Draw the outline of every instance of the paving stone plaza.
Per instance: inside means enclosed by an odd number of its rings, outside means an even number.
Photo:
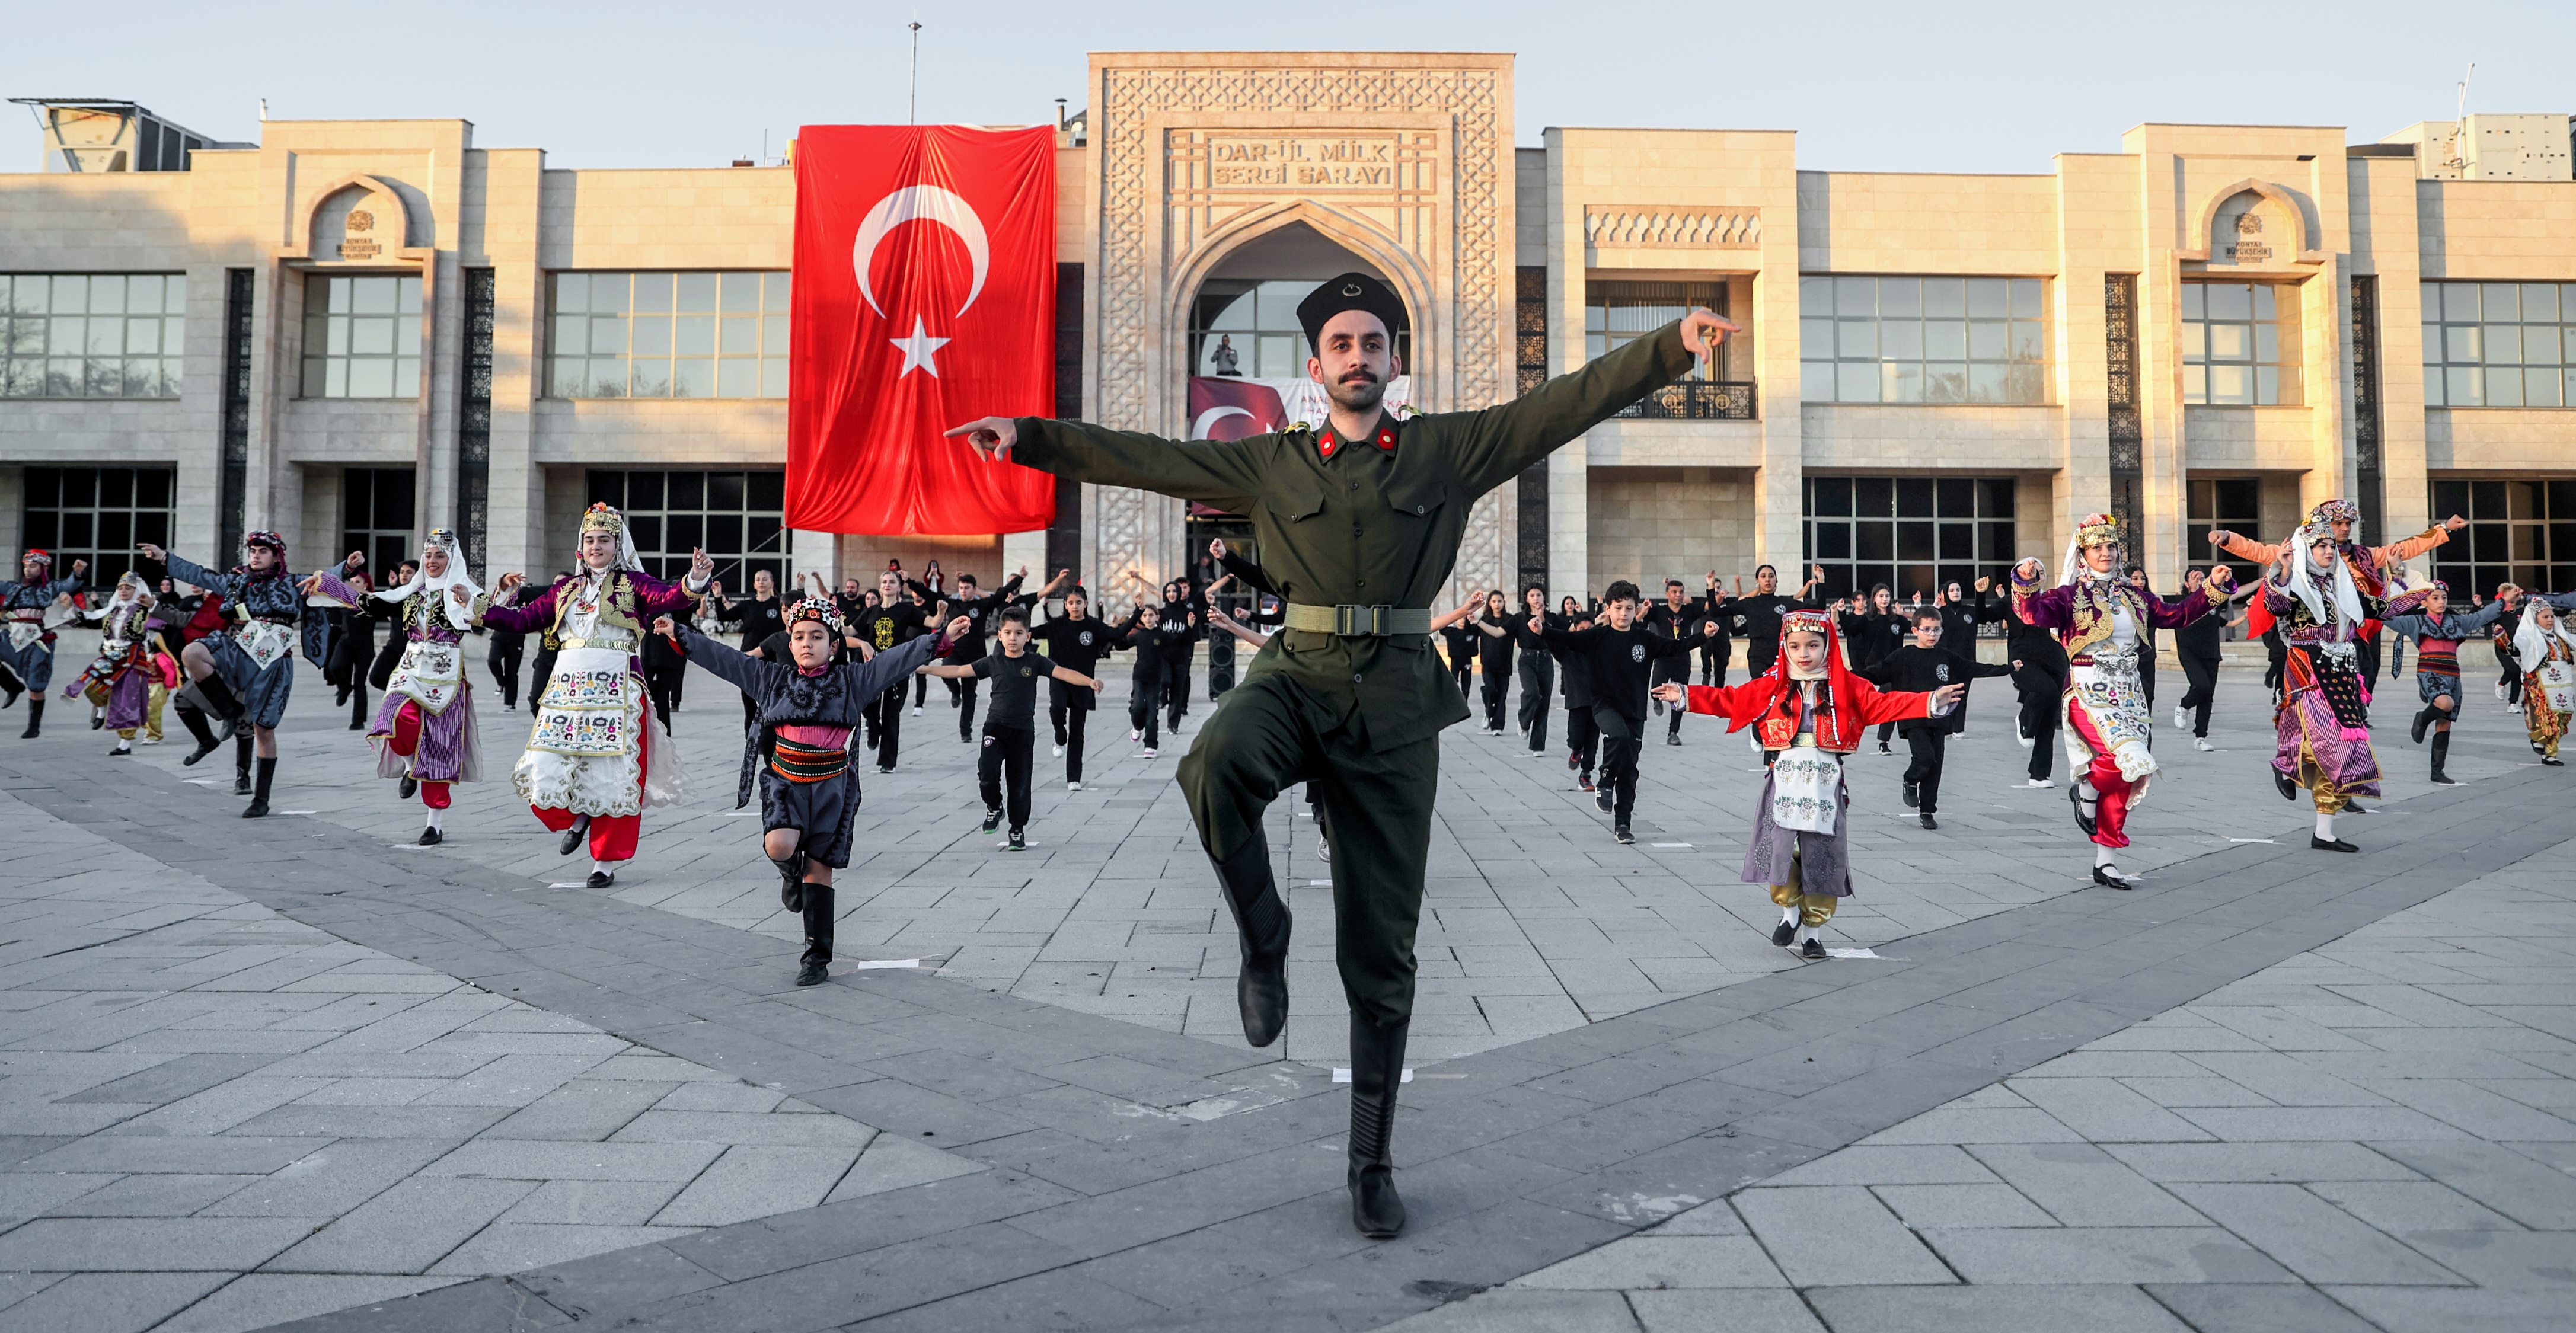
[[[1619,847],[1561,762],[1462,726],[1446,734],[1413,1049],[1394,1149],[1413,1223],[1395,1242],[1361,1240],[1344,1216],[1341,998],[1331,961],[1329,873],[1296,799],[1273,807],[1270,842],[1299,920],[1283,1046],[1247,1049],[1233,1013],[1234,939],[1170,773],[1210,706],[1155,760],[1096,733],[1085,791],[1042,780],[1028,852],[979,831],[971,758],[937,689],[894,776],[869,775],[831,982],[794,989],[795,930],[732,789],[741,736],[732,692],[698,674],[675,727],[696,795],[647,817],[642,853],[609,893],[590,892],[501,780],[462,787],[435,849],[310,672],[283,731],[275,817],[243,822],[224,761],[182,769],[183,740],[112,761],[74,708],[57,708],[42,739],[0,743],[0,1330],[442,1329],[1213,1328],[1472,1330],[2486,1330],[2563,1328],[2576,1283],[2576,861],[2566,773],[2533,765],[2517,717],[2473,699],[2442,790],[2397,726],[2380,727],[2389,798],[2340,826],[2363,855],[2311,853],[2307,812],[2271,792],[2269,706],[2255,672],[2227,671],[2210,754],[2159,728],[2164,773],[2133,821],[2135,893],[2094,889],[2061,789],[2025,789],[2005,691],[1980,690],[1952,756],[1940,831],[1922,831],[1896,798],[1902,756],[1853,762],[1855,897],[1826,932],[1843,957],[1807,964],[1768,944],[1769,901],[1737,878],[1760,761],[1706,718],[1646,752],[1635,847]],[[526,722],[476,695],[497,780]]]

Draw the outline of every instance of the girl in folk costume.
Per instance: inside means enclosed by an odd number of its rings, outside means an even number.
[[[2282,546],[2280,557],[2264,576],[2263,600],[2288,648],[2282,702],[2276,710],[2275,785],[2285,799],[2295,799],[2295,788],[2309,788],[2318,815],[2311,848],[2353,853],[2358,847],[2333,835],[2333,818],[2357,796],[2378,797],[2380,773],[2367,725],[2368,684],[2359,671],[2358,641],[2365,622],[2383,615],[2385,603],[2363,590],[2329,530],[2313,521]]]
[[[202,715],[211,711],[236,741],[236,791],[254,795],[242,817],[265,817],[277,759],[275,731],[286,710],[294,679],[294,658],[307,612],[299,578],[288,573],[283,538],[265,530],[245,536],[246,562],[221,574],[146,542],[136,549],[165,565],[173,578],[205,590],[240,618],[228,632],[207,636],[185,646],[181,660],[204,710],[182,705],[181,717],[198,741],[198,748],[182,761],[194,766],[220,743]],[[353,553],[334,573],[345,580],[363,563],[363,556]],[[251,781],[251,747],[257,748],[256,782]]]
[[[1730,732],[1753,726],[1755,740],[1771,759],[1741,875],[1742,882],[1764,884],[1783,913],[1771,941],[1814,960],[1827,957],[1817,933],[1852,889],[1846,832],[1848,802],[1842,763],[1874,725],[1949,713],[1966,689],[1962,682],[1927,693],[1883,692],[1847,670],[1831,612],[1799,608],[1783,616],[1779,654],[1764,674],[1742,685],[1711,687],[1668,682],[1654,692],[1667,703],[1727,719]]]
[[[2383,624],[2393,633],[2417,643],[2417,680],[2424,707],[2413,717],[2409,735],[2416,744],[2423,744],[2428,727],[2434,728],[2430,764],[2430,781],[2437,785],[2457,785],[2445,772],[2451,729],[2459,715],[2461,690],[2457,645],[2496,621],[2507,607],[2500,600],[2467,614],[2450,614],[2446,583],[2436,580],[2409,587],[2387,602]]]
[[[56,605],[86,588],[87,561],[73,560],[69,578],[53,579],[53,556],[45,550],[30,548],[22,555],[21,580],[0,581],[0,692],[6,692],[0,708],[16,703],[22,695],[29,695],[29,721],[20,738],[29,740],[40,734],[46,692],[50,685],[56,636],[53,628],[64,616]]]
[[[547,829],[564,833],[559,852],[570,856],[587,834],[594,863],[587,885],[596,890],[614,885],[614,867],[635,855],[642,808],[685,800],[687,784],[678,753],[644,725],[648,694],[640,657],[647,626],[660,615],[687,616],[703,598],[714,566],[704,550],[695,550],[684,586],[645,576],[621,512],[598,502],[582,516],[578,569],[527,604],[482,606],[462,587],[450,586],[450,603],[473,610],[472,622],[517,632],[545,631],[560,645],[524,752],[512,769],[512,783]],[[506,598],[520,589],[524,576],[512,572],[500,581],[499,592]]]
[[[2557,754],[2576,708],[2576,634],[2549,600],[2535,596],[2526,598],[2523,614],[2515,633],[2515,655],[2524,676],[2524,711],[2532,748],[2545,766],[2564,766]]]
[[[130,755],[136,729],[143,724],[150,687],[157,669],[147,646],[143,622],[153,602],[138,574],[129,571],[121,576],[112,599],[99,611],[84,613],[82,618],[98,622],[102,637],[98,655],[77,680],[62,690],[66,699],[85,693],[99,712],[92,725],[117,728],[119,740],[110,757]]]
[[[2116,870],[2116,850],[2129,845],[2124,821],[2160,768],[2150,750],[2152,719],[2139,668],[2138,648],[2148,627],[2179,629],[2207,614],[2233,592],[2233,576],[2224,564],[2214,568],[2208,582],[2171,604],[2120,577],[2122,546],[2116,521],[2100,512],[2083,518],[2062,562],[2060,586],[2042,589],[2043,566],[2037,558],[2024,559],[2013,569],[2012,608],[2025,624],[2056,632],[2070,665],[2062,699],[2062,733],[2072,781],[2069,794],[2078,827],[2095,843],[2094,882],[2125,891],[2132,884]]]
[[[428,814],[418,844],[435,845],[443,841],[443,815],[451,802],[450,783],[481,780],[479,736],[469,682],[463,670],[463,638],[490,601],[472,579],[455,532],[441,528],[428,533],[420,561],[409,583],[369,594],[325,572],[307,581],[306,592],[364,614],[368,597],[392,607],[405,645],[367,735],[378,754],[378,776],[399,779],[404,798],[417,792]],[[350,668],[363,687],[363,664]]]
[[[868,708],[936,654],[951,652],[972,626],[964,616],[953,619],[941,635],[925,634],[880,652],[857,640],[863,660],[832,665],[845,633],[839,609],[830,598],[805,598],[785,611],[791,663],[758,660],[701,633],[676,616],[668,623],[688,661],[737,686],[754,705],[757,726],[748,732],[736,806],[747,803],[756,781],[760,792],[765,851],[782,875],[782,905],[802,915],[806,945],[795,984],[808,987],[824,981],[831,960],[835,917],[833,871],[849,865],[854,820],[861,802],[860,780],[850,763],[848,744]]]

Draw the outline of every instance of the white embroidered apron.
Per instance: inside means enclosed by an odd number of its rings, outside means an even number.
[[[2548,708],[2555,712],[2564,713],[2576,712],[2576,666],[2566,661],[2553,658],[2542,665],[2535,674],[2545,696]]]
[[[565,648],[559,653],[539,706],[528,744],[528,749],[580,757],[627,756],[635,752],[643,692],[642,683],[629,673],[629,652],[622,648]]]
[[[414,700],[429,714],[441,714],[459,695],[463,681],[461,645],[427,640],[415,640],[407,645],[396,671],[387,684],[386,693],[406,696]]]
[[[263,672],[291,653],[298,635],[294,628],[266,621],[252,621],[233,630],[234,643],[251,659],[255,671]]]
[[[1833,832],[1841,801],[1842,769],[1838,756],[1809,745],[1798,745],[1782,750],[1771,766],[1771,813],[1774,824],[1785,829],[1823,833]]]

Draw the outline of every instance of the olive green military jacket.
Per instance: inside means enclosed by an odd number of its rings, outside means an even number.
[[[1474,501],[1611,415],[1685,374],[1694,363],[1676,323],[1512,401],[1480,410],[1382,419],[1370,440],[1342,441],[1328,428],[1305,425],[1233,441],[1183,441],[1046,418],[1019,418],[1011,458],[1024,465],[1075,480],[1158,492],[1248,516],[1256,528],[1259,562],[1289,602],[1426,608],[1451,575]],[[1322,710],[1317,729],[1327,733],[1355,724],[1372,745],[1395,746],[1419,740],[1470,715],[1424,634],[1367,638],[1282,630],[1259,651],[1245,680],[1281,673],[1303,686]]]

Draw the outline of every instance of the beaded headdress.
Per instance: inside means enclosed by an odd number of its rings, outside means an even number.
[[[579,529],[581,534],[602,533],[613,535],[623,535],[624,519],[620,511],[604,502],[596,502],[585,511]]]
[[[796,602],[785,615],[785,624],[791,628],[800,621],[818,621],[836,636],[842,634],[844,622],[838,604],[829,598],[807,597]]]
[[[245,548],[266,547],[282,558],[285,554],[285,546],[282,536],[275,531],[252,531],[243,538]]]
[[[24,552],[23,561],[35,563],[50,571],[53,564],[53,557],[51,553],[39,548],[30,548]]]

